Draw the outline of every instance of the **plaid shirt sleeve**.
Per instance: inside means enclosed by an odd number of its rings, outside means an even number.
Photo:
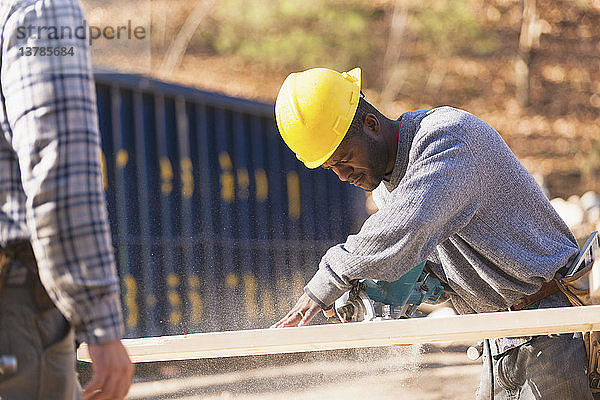
[[[14,0],[10,7],[3,6],[2,52],[0,81],[7,125],[2,128],[17,157],[22,184],[26,199],[26,222],[39,267],[41,280],[57,306],[74,327],[78,340],[90,343],[104,342],[122,337],[123,329],[119,281],[116,271],[109,229],[104,195],[101,183],[100,146],[94,86],[92,78],[89,45],[86,39],[78,39],[74,34],[69,38],[64,27],[74,29],[85,24],[85,18],[78,0]],[[73,55],[48,55],[48,49],[58,47],[73,48]],[[24,47],[46,47],[45,55],[26,55]],[[59,34],[52,36],[50,27],[56,27]]]

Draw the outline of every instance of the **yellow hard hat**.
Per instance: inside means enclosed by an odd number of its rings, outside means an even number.
[[[346,134],[357,110],[361,87],[361,71],[359,67],[347,72],[340,73],[326,68],[314,68],[306,71],[290,74],[283,83],[279,91],[275,106],[275,111],[278,129],[280,134],[287,145],[308,168],[315,168],[320,166],[334,153]]]

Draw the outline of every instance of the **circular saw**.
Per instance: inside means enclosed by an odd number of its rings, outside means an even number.
[[[334,306],[335,313],[327,320],[338,323],[359,322],[383,319],[396,319],[414,317],[418,306],[423,302],[434,302],[439,300],[443,290],[443,286],[439,280],[424,270],[425,261],[412,269],[398,280],[391,282],[367,279],[354,281],[352,288],[335,301]]]

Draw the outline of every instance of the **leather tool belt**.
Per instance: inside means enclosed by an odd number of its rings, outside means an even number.
[[[37,263],[30,242],[25,240],[9,242],[6,247],[0,247],[0,295],[2,293],[10,265],[15,261],[22,263],[27,269],[27,283],[31,289],[33,298],[38,310],[46,310],[56,307],[48,295],[40,280],[38,270]]]
[[[563,268],[555,278],[548,282],[544,283],[539,291],[523,298],[513,305],[509,310],[520,310],[534,303],[559,290],[567,297],[572,306],[581,306],[593,304],[590,294],[590,282],[589,278],[594,262],[600,262],[600,237],[596,231],[590,235],[576,259],[568,266]],[[583,338],[588,358],[588,374],[590,390],[594,393],[600,393],[600,331],[583,332]]]
[[[593,264],[591,263],[572,276],[557,280],[558,287],[567,297],[573,306],[583,306],[592,304],[589,293],[589,276]],[[583,332],[583,338],[588,358],[588,375],[591,393],[600,393],[600,331],[590,331],[588,332]]]
[[[559,287],[559,282],[556,278],[544,283],[539,291],[534,293],[530,295],[527,295],[507,309],[511,311],[516,311],[524,309],[534,303],[539,301],[556,292],[561,289]]]
[[[589,291],[573,285],[574,281],[582,281],[582,277],[586,280],[591,268],[591,264],[590,266],[574,276],[565,278],[559,277],[544,283],[538,292],[524,297],[507,309],[510,311],[516,311],[521,310],[531,305],[560,290],[565,294],[572,306],[578,306],[589,305]],[[600,393],[600,332],[595,331],[583,332],[583,338],[588,358],[588,376],[590,389],[592,393]]]

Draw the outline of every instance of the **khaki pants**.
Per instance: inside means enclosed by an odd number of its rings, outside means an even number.
[[[75,371],[75,353],[73,332],[68,323],[56,308],[41,312],[36,309],[28,286],[9,287],[5,287],[0,300],[0,355],[12,355],[17,357],[18,367],[16,374],[0,377],[0,400],[78,400],[82,398],[81,389]]]

